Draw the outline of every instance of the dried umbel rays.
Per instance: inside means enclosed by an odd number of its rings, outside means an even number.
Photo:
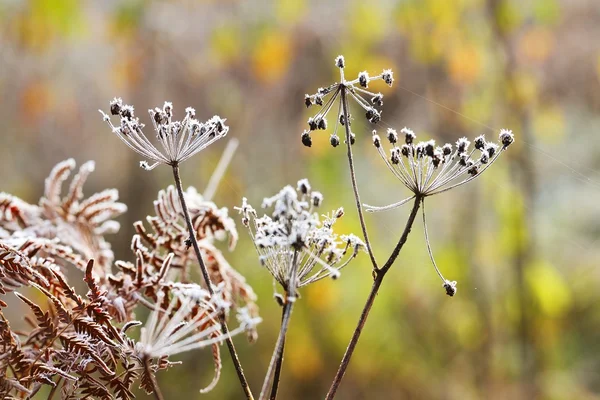
[[[379,135],[373,130],[373,144],[388,168],[401,183],[414,194],[410,197],[389,205],[380,207],[365,205],[367,212],[377,212],[389,210],[399,207],[416,198],[422,202],[422,213],[425,236],[428,252],[435,270],[442,281],[447,294],[452,297],[456,292],[456,281],[451,281],[444,278],[435,261],[430,245],[426,221],[425,206],[425,198],[431,196],[442,193],[465,184],[478,177],[496,161],[500,156],[514,141],[514,136],[511,131],[502,129],[496,143],[486,141],[483,135],[476,137],[473,142],[473,149],[470,148],[471,142],[465,137],[459,139],[454,147],[449,143],[437,147],[434,140],[416,143],[416,136],[412,130],[405,128],[401,130],[399,135],[396,130],[389,128],[386,133],[386,140],[391,147],[388,153],[384,149],[384,143]]]
[[[177,165],[193,156],[204,149],[217,140],[226,136],[229,129],[225,124],[225,120],[218,116],[214,116],[205,122],[201,122],[196,119],[196,111],[190,107],[186,108],[184,118],[178,121],[173,119],[173,105],[169,102],[165,102],[163,107],[148,110],[157,139],[164,151],[159,150],[146,136],[143,132],[145,126],[134,114],[134,107],[123,103],[122,99],[116,98],[110,102],[110,114],[120,118],[119,123],[114,126],[109,115],[100,110],[101,113],[113,132],[117,136],[134,151],[154,164],[142,161],[140,165],[147,170],[153,169],[160,164],[172,166]]]

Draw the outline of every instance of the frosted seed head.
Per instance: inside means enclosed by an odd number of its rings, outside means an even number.
[[[342,55],[338,55],[335,59],[335,63],[336,67],[340,68],[344,68],[345,66],[345,60],[343,56]]]
[[[191,107],[187,107],[185,111],[187,116],[191,119],[195,118],[196,114],[196,110],[195,109]]]
[[[368,86],[369,76],[367,72],[365,71],[363,71],[359,73],[358,78],[360,86],[367,88]]]
[[[444,156],[447,156],[451,154],[452,152],[452,145],[448,143],[442,147],[442,152]]]
[[[164,104],[163,108],[163,112],[165,113],[168,118],[171,118],[173,114],[173,106],[171,102],[166,101]]]
[[[394,80],[393,75],[393,71],[390,69],[385,69],[387,70],[383,70],[381,77],[387,85],[391,87],[393,83]]]
[[[335,148],[336,147],[340,144],[340,139],[337,135],[333,134],[330,137],[330,142],[331,146]]]
[[[305,98],[304,102],[306,107],[309,108],[313,103],[313,102],[310,95],[309,94],[305,94]]]
[[[311,193],[311,201],[313,205],[313,206],[318,207],[322,204],[323,199],[323,195],[319,192],[315,192],[317,191]]]
[[[426,142],[425,142],[423,146],[424,146],[424,152],[426,156],[433,157],[434,153],[435,146],[435,142],[434,140],[430,140]]]
[[[112,115],[119,115],[122,107],[123,105],[122,100],[121,98],[117,98],[115,97],[110,103],[110,111]]]
[[[327,128],[327,122],[326,118],[322,117],[318,120],[317,124],[317,128],[321,130],[326,130]]]
[[[134,117],[134,107],[130,105],[125,105],[125,104],[121,106],[120,114],[122,118],[124,118],[128,120],[132,120]]]
[[[456,294],[457,290],[456,286],[458,282],[454,281],[445,280],[443,286],[446,291],[446,294],[451,297],[452,297]]]
[[[308,121],[307,122],[310,130],[313,131],[317,129],[318,125],[318,121],[316,121],[313,117],[309,117]]]
[[[458,140],[456,143],[458,154],[462,154],[466,152],[470,144],[470,141],[465,137],[463,137],[459,139]]]
[[[396,144],[398,139],[398,136],[397,131],[391,128],[388,128],[387,131],[387,137],[388,141],[392,144]]]
[[[371,98],[371,103],[380,107],[383,106],[383,94],[379,93],[377,94]]]
[[[307,147],[311,147],[312,145],[312,141],[309,130],[308,132],[306,129],[302,134],[301,139],[303,145]]]
[[[368,108],[365,115],[368,121],[374,124],[378,123],[381,119],[381,115],[379,111],[372,107]]]
[[[311,190],[311,186],[307,178],[298,181],[297,186],[297,190],[304,195],[306,195]]]
[[[481,150],[482,151],[485,149],[486,145],[486,143],[484,135],[480,135],[474,139],[474,146],[477,150]]]
[[[416,138],[416,137],[415,133],[411,130],[405,127],[401,130],[401,133],[404,133],[405,137],[405,143],[410,145],[411,144],[413,143]]]
[[[498,146],[494,143],[488,143],[486,149],[485,149],[488,154],[488,155],[491,159],[497,152]]]
[[[381,146],[381,141],[379,135],[376,134],[376,131],[373,131],[373,138],[372,136],[374,146],[377,148],[380,148]]]
[[[489,158],[487,152],[483,152],[479,160],[481,164],[487,164],[489,160]]]
[[[499,135],[500,142],[501,142],[504,148],[506,148],[511,144],[514,142],[514,136],[511,130],[502,129]]]

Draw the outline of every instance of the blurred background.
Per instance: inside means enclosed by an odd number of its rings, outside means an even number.
[[[304,94],[340,79],[332,60],[339,54],[345,55],[347,76],[393,68],[396,81],[393,87],[372,84],[386,95],[381,128],[410,126],[420,138],[454,142],[458,137],[484,134],[495,139],[501,127],[514,130],[516,144],[484,175],[471,184],[428,200],[429,229],[434,253],[445,276],[459,283],[456,297],[447,297],[428,259],[421,226],[417,223],[398,261],[387,276],[338,395],[339,399],[600,399],[600,206],[600,3],[595,0],[416,0],[369,2],[357,1],[150,1],[0,0],[0,158],[0,189],[36,203],[52,165],[64,159],[95,160],[98,164],[86,187],[88,193],[115,186],[130,209],[120,220],[123,229],[110,239],[118,259],[133,260],[129,247],[133,223],[150,213],[158,190],[171,184],[171,171],[166,166],[149,173],[139,168],[139,158],[110,133],[97,110],[117,95],[136,107],[144,122],[147,109],[173,100],[177,117],[187,105],[195,107],[200,120],[218,114],[225,118],[241,145],[216,195],[216,204],[232,208],[246,195],[253,204],[305,176],[325,197],[325,210],[345,206],[347,213],[339,227],[343,233],[359,231],[348,174],[344,147],[330,148],[329,133],[314,133],[312,149],[300,144],[300,134],[313,110],[303,107]],[[280,393],[282,399],[321,399],[329,387],[371,286],[370,262],[364,254],[335,281],[323,281],[305,289],[292,317]],[[239,223],[240,241],[236,250],[225,255],[258,292],[262,318],[258,342],[250,346],[242,336],[235,339],[254,391],[259,390],[278,332],[281,313],[272,297],[273,282],[259,264],[248,236]],[[217,389],[204,396],[197,392],[211,381],[213,368],[209,350],[182,356],[183,365],[158,375],[166,398],[240,399],[241,391],[226,351],[223,374]],[[406,197],[407,192],[385,167],[371,144],[371,126],[361,118],[355,118],[357,174],[363,202],[381,206]],[[401,233],[410,205],[402,209],[366,217],[378,259],[387,257]],[[182,166],[184,184],[203,190],[227,142],[222,140]]]

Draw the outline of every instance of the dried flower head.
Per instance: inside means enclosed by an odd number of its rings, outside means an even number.
[[[213,296],[206,290],[195,284],[172,283],[170,291],[173,297],[165,303],[169,306],[164,309],[160,306],[165,302],[164,293],[159,291],[156,304],[141,332],[141,339],[136,344],[136,351],[141,357],[158,358],[174,355],[222,342],[227,336],[222,333],[218,315],[229,311],[230,303],[226,302],[218,291]],[[231,330],[229,334],[233,335],[252,328],[261,321],[259,317],[250,317],[244,309],[240,309],[238,313],[238,320],[240,324],[236,329]]]
[[[316,93],[312,95],[306,94],[304,98],[304,102],[307,107],[315,105],[323,107],[316,115],[308,119],[308,129],[303,132],[301,138],[304,145],[308,147],[312,146],[311,132],[317,130],[326,130],[328,125],[326,117],[338,99],[338,108],[334,126],[334,132],[331,137],[330,142],[333,147],[339,146],[339,138],[337,134],[338,125],[344,126],[346,123],[344,115],[342,112],[342,90],[349,97],[353,99],[363,110],[368,121],[375,124],[381,120],[381,111],[375,107],[383,107],[383,95],[380,93],[374,93],[367,90],[370,83],[378,80],[382,80],[391,87],[393,83],[393,74],[391,70],[385,70],[381,73],[372,77],[365,71],[359,73],[357,78],[353,80],[346,80],[344,76],[345,61],[343,56],[339,55],[335,60],[335,65],[340,69],[340,82],[331,85],[325,88],[319,88]],[[352,123],[349,118],[348,124]]]
[[[388,154],[384,149],[383,141],[377,133],[373,130],[373,143],[388,168],[414,195],[397,203],[381,207],[365,205],[368,212],[384,211],[399,207],[417,196],[423,198],[444,192],[467,183],[474,179],[493,164],[501,154],[514,140],[513,132],[506,130],[501,130],[498,143],[487,142],[482,134],[474,140],[474,149],[469,149],[470,141],[463,137],[458,140],[454,152],[451,143],[438,147],[433,140],[415,143],[416,136],[413,131],[407,128],[402,128],[400,137],[404,137],[404,144],[399,145],[396,130],[388,129],[386,136],[391,145]]]
[[[149,170],[160,164],[175,166],[191,157],[226,135],[229,129],[225,124],[225,120],[216,115],[204,123],[197,121],[195,110],[190,107],[186,108],[186,114],[182,121],[173,121],[173,105],[169,102],[165,102],[162,108],[157,107],[149,112],[156,136],[164,151],[162,152],[148,140],[142,130],[144,126],[134,114],[134,107],[124,104],[120,98],[115,98],[110,103],[110,111],[112,115],[120,117],[120,122],[118,126],[113,125],[110,116],[99,110],[115,134],[133,150],[153,163],[151,166],[146,160],[139,163],[143,168]]]
[[[333,225],[344,213],[342,207],[320,217],[315,210],[320,207],[323,201],[322,194],[312,190],[308,180],[304,179],[298,182],[297,189],[287,185],[275,196],[264,199],[262,206],[273,210],[270,214],[259,218],[254,208],[244,199],[241,207],[236,208],[242,216],[242,221],[249,230],[259,255],[260,261],[269,271],[286,292],[290,301],[296,299],[296,289],[326,277],[338,278],[341,270],[352,260],[364,246],[361,240],[354,235],[339,235],[334,232]]]
[[[467,183],[474,179],[493,164],[504,150],[515,140],[511,131],[502,129],[499,135],[499,143],[487,142],[482,134],[473,140],[474,148],[469,150],[471,142],[466,138],[460,138],[456,143],[456,148],[453,152],[451,143],[438,147],[433,140],[415,143],[416,136],[412,130],[403,127],[401,131],[405,143],[398,146],[398,133],[392,129],[388,129],[386,136],[391,145],[389,156],[383,148],[383,139],[373,130],[373,143],[388,168],[414,195],[395,203],[381,207],[365,205],[367,211],[372,212],[384,211],[396,208],[414,199],[422,203],[423,223],[427,249],[434,268],[441,280],[447,295],[452,296],[456,293],[456,281],[448,281],[441,273],[434,259],[430,244],[427,227],[425,209],[425,198],[437,194],[444,192]],[[477,151],[478,155],[474,157]]]

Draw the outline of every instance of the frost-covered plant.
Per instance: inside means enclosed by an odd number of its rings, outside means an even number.
[[[157,108],[148,110],[157,139],[163,149],[163,153],[149,141],[143,132],[144,125],[134,114],[134,107],[123,103],[122,98],[115,98],[110,103],[110,114],[120,118],[118,126],[114,126],[109,115],[99,110],[115,135],[116,135],[133,150],[154,164],[149,164],[145,161],[141,161],[140,165],[145,169],[150,170],[161,164],[172,166],[178,165],[204,149],[214,142],[226,136],[229,129],[225,124],[225,120],[215,115],[207,121],[202,123],[196,119],[196,111],[190,107],[186,108],[184,117],[181,121],[173,120],[173,106],[171,102],[165,102],[162,108]]]
[[[336,148],[340,143],[340,139],[337,134],[338,126],[351,126],[352,117],[348,110],[347,97],[352,98],[363,110],[366,120],[373,124],[378,123],[381,119],[381,110],[377,109],[383,106],[383,93],[374,93],[366,89],[372,81],[383,80],[390,88],[394,81],[392,69],[385,69],[379,74],[371,77],[367,71],[360,72],[355,80],[346,80],[344,74],[345,60],[341,55],[335,58],[335,64],[340,70],[340,81],[323,88],[319,88],[316,93],[312,95],[306,94],[304,102],[307,108],[314,105],[322,107],[318,113],[308,119],[308,129],[303,132],[301,138],[303,144],[308,147],[312,146],[311,132],[318,130],[326,130],[328,126],[327,116],[338,100],[337,112],[334,123],[334,130],[330,138],[330,144]],[[348,130],[348,139],[352,145],[355,141],[355,135]]]
[[[426,221],[425,206],[425,198],[431,196],[442,193],[465,184],[478,177],[495,162],[514,140],[514,136],[511,131],[502,129],[499,135],[498,143],[487,142],[482,134],[475,138],[473,149],[469,149],[470,141],[465,137],[460,138],[456,143],[455,150],[449,142],[440,147],[436,145],[434,140],[415,143],[416,136],[412,130],[404,128],[400,131],[404,143],[399,145],[399,136],[396,130],[389,128],[386,133],[386,138],[391,146],[388,156],[384,150],[382,141],[379,135],[373,130],[373,143],[388,168],[401,183],[412,192],[412,196],[395,203],[383,207],[365,206],[367,212],[378,212],[394,209],[416,198],[421,201],[424,230],[428,253],[435,270],[442,281],[444,289],[449,296],[453,296],[456,292],[456,282],[445,279],[436,264],[430,245]]]
[[[307,178],[298,182],[296,190],[291,186],[285,186],[279,193],[263,200],[262,207],[273,211],[259,218],[256,211],[244,197],[242,206],[236,208],[243,215],[242,222],[248,228],[259,256],[260,263],[266,268],[286,292],[286,301],[296,301],[297,289],[326,277],[336,278],[340,275],[339,271],[353,259],[364,245],[356,235],[339,235],[332,230],[335,222],[344,215],[343,207],[321,216],[317,212],[323,201],[323,195],[319,192],[313,191]]]
[[[285,292],[285,296],[274,295],[283,309],[281,329],[263,385],[260,398],[275,398],[277,393],[285,340],[294,302],[298,297],[297,289],[327,277],[338,279],[341,269],[348,265],[364,245],[360,239],[354,235],[338,235],[333,228],[336,221],[345,214],[341,207],[320,217],[317,211],[323,203],[323,195],[319,192],[313,191],[307,178],[298,181],[296,189],[288,185],[281,189],[279,193],[263,200],[262,207],[271,211],[259,218],[255,209],[243,198],[242,206],[236,208],[242,216],[242,222],[248,228],[259,257],[260,262],[270,273]],[[268,395],[269,385],[273,385]]]
[[[438,194],[469,182],[494,163],[497,158],[515,139],[510,131],[502,130],[500,134],[500,143],[487,143],[482,135],[475,139],[475,149],[480,150],[481,154],[473,160],[474,151],[468,151],[468,141],[464,138],[459,140],[455,151],[449,144],[442,147],[436,147],[435,142],[431,141],[414,144],[415,134],[406,128],[401,131],[406,142],[401,146],[397,144],[399,140],[397,131],[388,128],[387,139],[393,146],[389,156],[383,151],[381,138],[374,131],[373,142],[391,172],[414,194],[409,198],[384,207],[365,206],[368,211],[382,211],[392,209],[414,200],[413,207],[405,226],[396,245],[383,265],[378,264],[370,242],[355,174],[352,146],[355,142],[355,135],[350,129],[351,119],[349,98],[352,98],[365,114],[366,119],[373,124],[379,123],[382,113],[379,108],[383,105],[383,96],[379,93],[374,93],[366,90],[372,81],[380,79],[391,86],[393,82],[392,70],[386,70],[372,78],[367,72],[361,72],[355,80],[347,81],[344,76],[345,59],[339,55],[335,60],[335,65],[340,69],[340,82],[318,89],[315,95],[306,95],[304,100],[307,107],[314,105],[322,106],[321,110],[308,120],[309,129],[304,131],[301,138],[304,145],[308,147],[312,145],[311,132],[318,130],[326,130],[328,126],[326,116],[339,98],[338,112],[333,133],[330,138],[331,146],[336,147],[341,143],[336,131],[339,125],[344,126],[349,170],[355,201],[366,249],[371,259],[374,282],[358,323],[326,398],[331,400],[335,395],[351,358],[374,301],[386,274],[394,263],[407,240],[419,208],[423,205],[425,197]],[[447,294],[453,296],[456,292],[456,282],[445,279],[435,263],[429,242],[424,210],[423,206],[423,220],[428,251],[432,262],[442,281]]]
[[[84,164],[64,194],[61,187],[75,166],[73,159],[58,163],[47,179],[44,195],[37,206],[5,193],[0,194],[0,296],[12,292],[32,310],[33,316],[26,317],[29,328],[16,333],[2,312],[7,303],[0,299],[0,398],[22,398],[34,396],[43,386],[51,386],[50,396],[60,393],[61,398],[79,398],[86,397],[132,399],[135,381],[146,391],[161,397],[155,377],[156,372],[174,365],[168,357],[210,345],[215,364],[215,378],[206,390],[214,387],[221,372],[220,345],[234,334],[246,332],[254,339],[256,323],[260,321],[256,314],[255,295],[242,276],[233,269],[215,246],[215,241],[229,238],[230,247],[234,247],[237,234],[234,221],[227,216],[227,210],[205,200],[192,188],[187,190],[195,232],[217,286],[213,295],[199,285],[191,283],[186,273],[192,262],[187,235],[182,225],[183,213],[172,187],[160,193],[155,205],[157,216],[147,218],[153,230],[148,232],[140,222],[135,224],[138,234],[132,239],[132,249],[136,257],[135,263],[116,261],[103,234],[118,231],[118,225],[112,218],[125,211],[126,207],[118,201],[118,192],[112,188],[84,199],[83,184],[93,168],[93,162]],[[137,341],[127,335],[128,328],[142,324],[135,319],[138,306],[145,306],[152,310],[141,339]],[[82,297],[68,281],[67,271],[74,266],[83,272],[88,292]],[[239,325],[229,333],[222,332],[222,320],[231,310],[237,314]],[[49,307],[23,292],[29,287],[37,289],[48,302]]]
[[[216,115],[204,123],[200,123],[195,117],[197,112],[191,107],[186,108],[186,115],[182,121],[173,121],[173,105],[169,102],[165,102],[163,107],[149,110],[157,139],[162,145],[164,152],[160,152],[146,137],[142,131],[144,126],[134,114],[134,107],[123,103],[122,98],[114,98],[110,103],[110,114],[120,117],[120,125],[116,126],[112,124],[110,116],[100,110],[101,114],[112,130],[132,150],[155,163],[151,165],[144,161],[139,164],[143,169],[150,170],[160,164],[171,166],[182,213],[187,227],[188,237],[185,242],[188,247],[193,247],[207,290],[211,295],[215,293],[216,286],[211,279],[207,264],[203,257],[196,232],[191,218],[179,172],[179,165],[184,161],[203,150],[220,138],[225,137],[229,129],[225,124],[225,120]],[[222,312],[219,317],[222,331],[225,336],[229,351],[245,394],[248,399],[252,399],[252,394],[245,376],[232,340],[227,335],[229,330],[225,316]]]

